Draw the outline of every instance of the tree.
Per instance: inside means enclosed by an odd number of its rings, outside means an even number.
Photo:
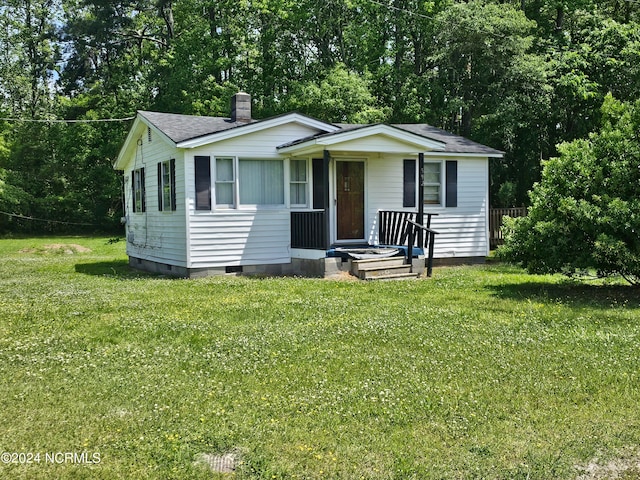
[[[389,114],[389,110],[378,106],[375,98],[369,90],[369,78],[347,70],[343,64],[338,64],[319,82],[302,82],[294,84],[286,105],[288,110],[297,110],[301,112],[330,122],[367,123],[374,123],[386,120]]]
[[[531,195],[531,206],[527,217],[507,220],[505,228],[505,244],[499,250],[500,257],[522,265],[531,273],[562,273],[573,276],[592,269],[601,277],[620,275],[633,285],[640,285],[640,100],[633,104],[620,102],[608,95],[602,107],[602,128],[585,139],[559,145],[560,156],[544,163],[541,182],[535,185]]]
[[[486,4],[478,0],[467,3],[455,4],[438,15],[431,60],[434,67],[436,88],[439,92],[435,107],[443,113],[445,128],[459,131],[463,136],[472,137],[474,119],[489,112],[500,102],[505,92],[505,84],[510,78],[512,69],[519,58],[525,56],[532,44],[531,33],[535,24],[526,18],[522,11],[508,5]]]

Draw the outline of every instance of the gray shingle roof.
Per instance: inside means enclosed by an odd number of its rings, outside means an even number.
[[[165,113],[146,111],[138,111],[140,115],[170,138],[173,142],[178,143],[188,140],[247,125],[245,122],[233,122],[230,118],[220,117],[198,116]],[[392,124],[391,126],[423,137],[445,143],[445,152],[452,153],[462,153],[496,155],[501,155],[503,152],[426,124]],[[294,140],[280,147],[292,146],[317,138],[330,136],[366,127],[371,125],[349,124],[334,124],[341,129],[333,133],[322,132],[314,136]],[[252,123],[257,121],[252,119]]]
[[[390,124],[390,126],[396,128],[433,140],[444,143],[445,147],[444,152],[451,153],[462,153],[490,155],[502,155],[504,152],[492,148],[472,141],[468,139],[431,126],[427,124]],[[325,133],[325,132],[312,136],[294,140],[278,147],[283,148],[296,145],[320,138],[325,138],[334,135],[338,135],[345,132],[366,128],[372,124],[334,124],[341,129],[335,132]]]
[[[492,155],[503,154],[504,152],[497,150],[462,137],[426,124],[395,124],[393,126],[427,138],[442,142],[446,144],[445,152],[454,153],[471,153]]]
[[[173,142],[177,143],[207,135],[247,125],[247,122],[234,122],[229,118],[220,117],[198,116],[165,113],[146,111],[138,111],[138,114],[142,116],[171,139]]]

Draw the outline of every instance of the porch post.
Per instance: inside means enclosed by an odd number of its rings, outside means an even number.
[[[330,191],[329,187],[330,181],[329,176],[330,152],[327,150],[323,150],[323,176],[325,181],[323,189],[324,194],[325,224],[325,241],[327,250],[331,244],[331,235],[330,204]]]
[[[424,153],[420,152],[418,156],[419,161],[418,166],[419,171],[418,174],[418,211],[416,221],[417,224],[423,225],[424,217]],[[421,230],[418,236],[418,247],[423,249],[424,245],[424,232]]]

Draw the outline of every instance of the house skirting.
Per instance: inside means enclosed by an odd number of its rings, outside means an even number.
[[[168,264],[154,261],[131,256],[129,256],[129,266],[139,270],[159,274],[178,277],[188,277],[188,269],[185,267]]]
[[[262,265],[252,265],[221,267],[189,268],[162,263],[130,256],[129,265],[134,268],[148,272],[171,276],[187,278],[198,278],[221,275],[253,275],[276,276],[296,276],[322,278],[330,278],[344,271],[349,267],[339,258],[292,258],[290,263]]]
[[[486,257],[480,256],[476,257],[458,257],[436,258],[433,259],[433,267],[444,266],[452,266],[471,265],[475,265],[482,264],[486,263]]]

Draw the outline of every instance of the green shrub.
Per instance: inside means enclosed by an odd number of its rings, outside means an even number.
[[[499,250],[499,257],[522,265],[531,273],[564,273],[572,276],[591,270],[601,277],[620,275],[633,284],[640,284],[640,100],[633,105],[620,103],[608,95],[602,108],[603,122],[602,129],[585,140],[577,140],[559,146],[560,157],[544,162],[541,182],[535,185],[531,194],[531,206],[527,217],[506,220],[505,225],[505,244]]]

